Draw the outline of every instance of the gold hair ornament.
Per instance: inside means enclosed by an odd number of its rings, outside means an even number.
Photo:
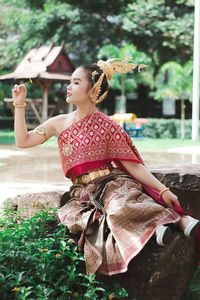
[[[106,76],[107,80],[111,80],[112,79],[112,75],[117,73],[120,74],[128,73],[136,68],[138,68],[138,72],[147,67],[147,65],[143,64],[136,64],[131,62],[133,58],[127,58],[122,60],[117,58],[113,58],[115,59],[109,59],[106,61],[100,60],[96,63],[103,72],[100,76],[98,80],[94,85],[93,88],[93,92],[91,97],[91,101],[96,104],[102,102],[105,98],[107,95],[108,91],[106,91],[103,95],[99,97],[99,95],[101,91],[101,86],[103,79],[104,75]],[[97,75],[97,71],[93,71],[95,72],[92,72],[92,79],[94,82],[95,75]]]

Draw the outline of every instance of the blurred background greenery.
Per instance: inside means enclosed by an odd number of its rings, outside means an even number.
[[[190,138],[191,134],[192,100],[192,72],[194,5],[194,0],[135,0],[52,0],[0,0],[1,13],[0,24],[0,74],[11,73],[24,56],[30,49],[39,47],[43,45],[63,45],[75,68],[79,65],[94,62],[101,58],[116,57],[132,57],[136,63],[144,63],[149,66],[144,72],[115,76],[110,85],[109,99],[98,106],[101,110],[110,115],[116,112],[129,112],[134,113],[140,118],[150,118],[145,133],[147,137],[184,138]],[[3,103],[3,99],[11,97],[11,83],[0,82],[0,128],[13,129],[13,112]],[[65,85],[58,83],[52,86],[49,96],[50,103],[61,101],[65,107]],[[37,86],[29,87],[28,95],[31,99],[42,97],[41,91]],[[152,130],[152,119],[156,119],[154,124],[158,118],[163,118],[162,123],[166,129],[163,136],[160,123]],[[165,122],[166,119],[174,119],[174,125],[169,122]],[[178,131],[170,128],[179,124]],[[178,119],[183,120],[180,124]]]
[[[136,63],[144,63],[149,66],[145,71],[115,76],[111,83],[108,100],[99,105],[100,110],[110,115],[114,114],[119,108],[118,98],[125,99],[123,108],[125,112],[134,113],[139,118],[144,118],[148,121],[144,126],[143,135],[146,139],[136,141],[141,145],[141,150],[165,148],[173,143],[168,143],[169,139],[174,139],[174,144],[181,138],[187,139],[189,143],[179,143],[180,146],[195,144],[191,140],[192,94],[192,68],[193,48],[194,0],[98,0],[0,0],[0,75],[11,73],[30,49],[37,48],[41,46],[59,45],[63,44],[66,52],[75,67],[96,61],[101,58],[116,57],[132,57]],[[14,144],[13,123],[13,111],[4,103],[4,98],[10,98],[13,81],[8,82],[0,81],[0,144]],[[65,94],[66,84],[60,83],[54,83],[51,88],[49,94],[49,104],[53,104],[57,107],[67,107],[65,100]],[[38,84],[28,87],[28,98],[42,98],[42,92]],[[153,139],[160,139],[158,146],[154,146]],[[55,114],[60,113],[58,108]],[[161,141],[164,137],[163,147]],[[59,101],[63,105],[58,105]],[[197,147],[200,142],[196,142]]]
[[[52,42],[59,45],[63,41],[75,65],[96,61],[97,55],[100,48],[105,45],[110,44],[120,47],[125,43],[132,43],[147,55],[151,57],[156,72],[164,62],[173,60],[182,65],[192,58],[193,44],[193,23],[194,1],[190,0],[160,0],[156,1],[152,0],[102,0],[98,1],[88,0],[40,0],[36,1],[32,0],[0,0],[1,9],[0,32],[1,39],[0,48],[0,69],[9,71],[21,58],[29,49],[44,44]]]

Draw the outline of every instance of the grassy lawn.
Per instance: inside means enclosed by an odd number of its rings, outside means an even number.
[[[200,140],[196,142],[191,141],[193,140],[186,139],[188,140],[172,139],[157,139],[145,138],[143,139],[132,139],[139,150],[139,151],[144,152],[160,152],[165,151],[171,148],[184,147],[189,147],[193,146],[196,147],[200,147]],[[0,132],[0,145],[6,145],[13,144],[15,143],[14,132],[12,131],[7,130],[3,130],[1,131]],[[56,147],[57,145],[57,139],[58,138],[54,137],[48,141],[43,145],[46,146],[51,146]]]
[[[185,147],[200,147],[200,141],[194,142],[192,140],[186,139],[188,140],[174,139],[158,139],[144,138],[143,140],[135,139],[133,141],[134,143],[141,152],[160,152],[165,151],[172,148]]]
[[[0,133],[0,145],[6,145],[4,144],[10,145],[8,144],[13,144],[15,143],[14,132],[9,130],[1,130]]]

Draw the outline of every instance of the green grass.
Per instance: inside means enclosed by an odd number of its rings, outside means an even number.
[[[136,146],[140,152],[162,152],[167,150],[171,148],[184,147],[189,147],[191,146],[200,147],[200,140],[195,142],[192,142],[194,141],[188,139],[184,140],[178,139],[158,139],[148,138],[144,138],[142,139],[133,139],[133,141]],[[6,145],[15,144],[14,132],[12,131],[7,130],[4,130],[0,131],[0,145]],[[57,147],[57,137],[52,137],[51,139],[46,142],[43,146],[48,147],[48,146]]]
[[[133,142],[140,152],[162,152],[172,148],[183,147],[189,147],[193,146],[196,147],[200,147],[200,140],[195,142],[189,139],[184,140],[178,139],[163,139],[150,138],[146,138],[142,139],[132,139]],[[57,137],[53,137],[43,145],[57,147]]]
[[[8,144],[6,145],[14,144],[15,142],[14,131],[8,130],[1,130],[0,133],[0,145],[3,145]]]
[[[0,133],[0,145],[10,145],[15,144],[15,140],[14,131],[8,130],[1,130]],[[49,146],[56,146],[57,142],[57,137],[52,137],[51,139],[47,141],[44,145]]]
[[[133,139],[133,141],[137,148],[142,152],[160,152],[165,151],[172,148],[183,147],[192,147],[190,146],[200,147],[200,141],[193,142],[193,141],[189,139],[185,140],[177,139],[159,139],[145,138],[141,140]]]

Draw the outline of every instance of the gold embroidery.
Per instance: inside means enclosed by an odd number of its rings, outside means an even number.
[[[71,127],[70,125],[70,130],[68,139],[67,143],[64,144],[63,149],[63,154],[67,156],[70,156],[72,153],[74,149],[72,143],[79,135],[80,137],[80,134],[87,130],[87,125],[88,127],[89,122],[96,112],[96,108],[95,110],[91,116],[90,116],[83,129],[79,131],[77,136],[74,138],[72,138],[72,130],[73,130],[76,119],[76,114],[75,112],[74,117]]]
[[[63,146],[63,151],[64,155],[69,156],[71,155],[73,151],[73,147],[70,143],[70,142],[71,141],[67,142],[67,144]]]
[[[77,139],[73,144],[73,155],[69,156],[65,155],[63,149],[66,145],[69,138],[69,128],[60,136],[58,141],[61,158],[62,165],[65,175],[72,168],[80,164],[84,163],[88,163],[96,161],[102,161],[106,160],[108,162],[115,160],[125,159],[129,159],[136,162],[143,162],[139,155],[131,140],[121,127],[108,118],[103,115],[103,113],[98,112],[90,124],[89,124],[87,132],[82,131],[84,124],[77,123],[74,128],[75,132],[73,137],[77,137]],[[120,139],[115,138],[119,135]],[[77,135],[81,130],[81,134]]]

